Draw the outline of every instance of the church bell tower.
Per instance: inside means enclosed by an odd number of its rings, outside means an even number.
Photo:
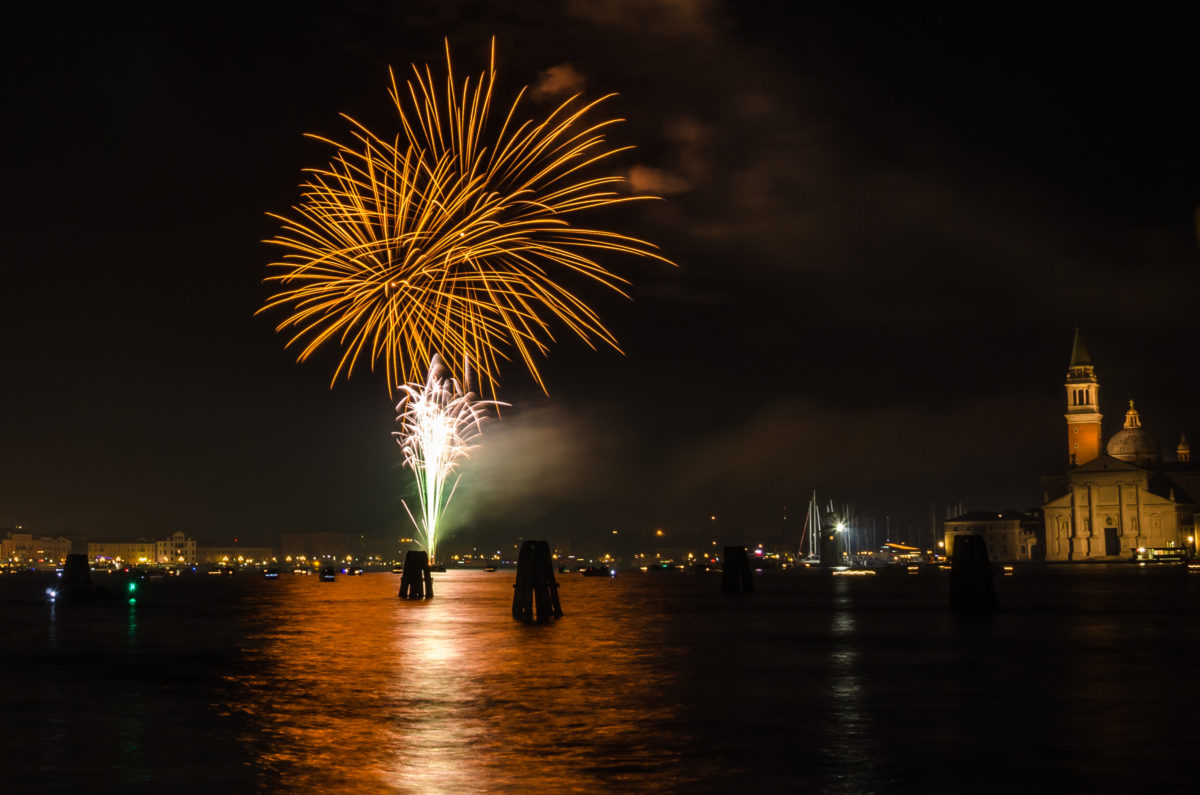
[[[1070,362],[1066,380],[1067,411],[1066,415],[1067,425],[1069,463],[1073,466],[1084,464],[1098,457],[1101,450],[1101,418],[1098,402],[1098,384],[1091,359],[1083,342],[1078,328],[1076,328]]]

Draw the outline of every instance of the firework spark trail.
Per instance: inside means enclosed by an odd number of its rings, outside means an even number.
[[[309,170],[301,200],[290,216],[275,215],[283,230],[268,242],[286,251],[269,279],[280,287],[260,311],[285,306],[291,313],[276,330],[292,330],[288,345],[301,344],[300,362],[328,343],[343,349],[330,383],[351,375],[360,358],[372,368],[382,360],[390,387],[419,379],[436,351],[456,366],[472,366],[494,397],[499,363],[515,354],[544,389],[536,360],[554,340],[552,325],[561,325],[593,347],[596,339],[619,350],[616,340],[592,308],[572,291],[573,282],[595,282],[623,295],[627,281],[592,258],[604,253],[621,253],[670,263],[649,242],[610,231],[573,225],[575,213],[655,197],[619,195],[613,189],[623,176],[583,176],[624,148],[609,148],[603,135],[618,119],[586,120],[610,95],[585,103],[574,95],[540,121],[519,121],[523,88],[498,124],[490,122],[496,76],[495,43],[485,72],[456,84],[447,43],[445,85],[440,92],[430,69],[413,66],[413,76],[402,87],[392,72],[390,92],[402,129],[388,141],[352,118],[349,145],[318,137],[336,149],[327,168]]]
[[[460,462],[473,447],[472,442],[481,432],[490,407],[508,405],[490,400],[478,400],[473,393],[464,391],[459,382],[448,374],[439,356],[434,353],[425,384],[411,383],[400,386],[403,396],[397,407],[402,430],[393,434],[402,448],[406,465],[412,470],[417,484],[421,513],[419,522],[409,510],[409,515],[421,535],[431,561],[436,560],[436,547],[440,524],[462,474],[456,475],[447,493],[447,482]]]

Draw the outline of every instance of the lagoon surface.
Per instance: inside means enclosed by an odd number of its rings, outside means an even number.
[[[0,613],[3,617],[0,768],[4,791],[259,790],[387,792],[779,792],[1120,791],[1192,791],[1200,728],[1194,693],[1200,670],[1200,577],[1179,567],[1041,565],[996,578],[1001,607],[993,616],[957,615],[948,610],[948,576],[938,571],[848,577],[817,570],[759,575],[752,596],[723,597],[718,575],[624,572],[612,579],[558,575],[565,617],[547,626],[524,626],[510,619],[513,572],[454,571],[435,575],[435,599],[398,601],[399,575],[376,573],[324,583],[314,577],[186,576],[147,583],[134,603],[50,604],[43,595],[51,580],[30,574],[0,577]]]

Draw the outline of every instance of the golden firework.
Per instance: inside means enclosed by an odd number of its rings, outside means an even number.
[[[307,170],[302,196],[291,215],[272,215],[282,223],[282,231],[268,242],[286,250],[269,279],[280,288],[259,312],[283,306],[291,312],[276,329],[292,333],[287,345],[300,345],[299,362],[329,342],[342,350],[330,384],[350,375],[361,359],[373,368],[383,360],[390,392],[403,382],[420,381],[436,352],[453,368],[471,367],[493,392],[499,363],[515,351],[539,385],[545,388],[536,361],[554,340],[552,326],[562,325],[593,347],[594,339],[618,349],[615,337],[568,284],[596,282],[623,295],[625,281],[593,257],[619,252],[669,263],[649,242],[610,231],[573,224],[576,213],[652,197],[619,195],[612,187],[624,180],[618,175],[587,176],[601,162],[625,148],[609,148],[603,133],[619,120],[588,121],[594,109],[613,95],[586,103],[572,96],[541,121],[517,121],[524,87],[497,125],[489,123],[496,77],[494,41],[487,70],[456,85],[447,44],[445,87],[440,95],[429,67],[413,67],[413,76],[401,89],[392,70],[389,93],[399,115],[400,129],[389,141],[343,113],[352,126],[350,145],[315,136],[336,149],[327,168]]]

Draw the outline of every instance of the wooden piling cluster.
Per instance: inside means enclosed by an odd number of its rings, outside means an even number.
[[[978,612],[994,610],[998,604],[992,568],[988,555],[985,539],[977,535],[962,535],[954,539],[950,577],[950,607],[955,610]]]
[[[94,587],[90,575],[90,564],[86,554],[67,554],[63,571],[61,589],[69,596],[74,596],[93,593]]]
[[[406,553],[399,594],[399,598],[410,599],[425,599],[433,597],[432,578],[428,555],[425,551],[410,550]]]
[[[545,541],[528,540],[523,543],[519,553],[512,609],[513,618],[527,624],[534,623],[546,623],[552,619],[563,616],[558,594],[558,590],[549,543]]]
[[[746,594],[753,593],[754,589],[753,576],[747,551],[744,546],[727,546],[724,550],[721,590],[723,594]]]

